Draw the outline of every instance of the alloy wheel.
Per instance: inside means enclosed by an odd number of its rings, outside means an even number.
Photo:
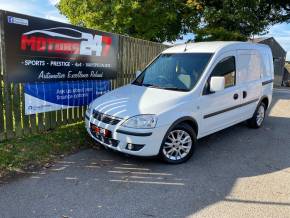
[[[179,160],[187,156],[189,153],[191,149],[192,145],[192,139],[189,133],[183,130],[172,130],[168,135],[165,141],[162,151],[163,153],[168,159],[173,160]]]
[[[262,126],[261,125],[264,119],[265,115],[265,109],[263,105],[260,105],[258,109],[257,114],[256,121],[258,126]]]

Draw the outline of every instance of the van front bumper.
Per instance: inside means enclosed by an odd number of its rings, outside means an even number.
[[[162,141],[169,127],[165,126],[159,127],[152,129],[138,129],[128,128],[118,125],[112,125],[103,123],[93,118],[89,118],[89,116],[86,116],[85,123],[86,129],[89,135],[95,140],[99,143],[114,150],[132,155],[141,156],[154,156],[158,155]],[[92,133],[90,128],[92,124],[105,129],[109,130],[112,134],[110,139],[105,139],[101,137],[97,136]],[[130,146],[134,147],[140,150],[129,150]]]

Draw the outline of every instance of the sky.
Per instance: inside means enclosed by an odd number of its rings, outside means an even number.
[[[5,10],[16,12],[20,13],[34,16],[48,19],[68,23],[68,21],[65,16],[61,15],[58,10],[55,6],[60,0],[0,0],[0,9]],[[273,26],[269,28],[269,32],[265,35],[261,36],[263,37],[273,36],[281,45],[287,53],[286,60],[290,60],[290,24],[283,23],[279,24]],[[192,34],[186,34],[183,38],[183,40],[177,40],[176,43],[181,43],[188,40],[193,38],[195,36]]]

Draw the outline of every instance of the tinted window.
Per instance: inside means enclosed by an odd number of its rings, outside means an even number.
[[[132,84],[156,88],[167,89],[181,91],[189,91],[194,87],[204,70],[212,55],[208,53],[190,53],[184,54],[163,54],[158,57],[152,64],[145,69],[142,73]]]
[[[225,88],[231,87],[235,85],[236,81],[236,73],[235,58],[234,56],[230,56],[223,59],[216,65],[211,74],[204,88],[203,93],[204,94],[209,94],[210,92],[209,82],[211,77],[216,76],[223,76],[225,79]]]
[[[216,66],[212,72],[211,77],[214,76],[223,76],[225,79],[225,88],[227,88],[235,85],[236,72],[235,63],[235,59],[232,55],[231,57],[228,57],[220,61]]]

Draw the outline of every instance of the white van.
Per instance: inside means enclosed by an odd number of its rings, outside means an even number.
[[[265,117],[265,113],[272,100],[273,80],[273,60],[270,48],[266,45],[243,42],[201,42],[175,46],[164,51],[149,64],[137,77],[132,83],[112,91],[96,99],[90,104],[86,113],[86,127],[88,132],[96,141],[105,146],[124,153],[140,156],[153,156],[158,155],[168,163],[180,163],[188,160],[193,153],[195,144],[198,139],[246,120],[250,127],[259,128],[262,124]]]

